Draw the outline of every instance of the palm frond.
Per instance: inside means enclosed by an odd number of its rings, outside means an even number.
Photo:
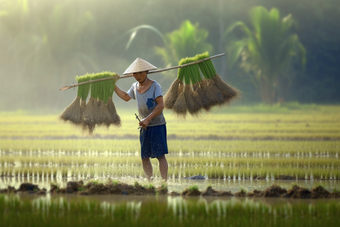
[[[162,40],[165,44],[165,39],[164,35],[155,27],[150,25],[143,24],[145,25],[140,25],[133,28],[124,33],[124,35],[130,34],[130,37],[128,42],[125,48],[127,50],[130,46],[132,42],[136,37],[137,33],[142,29],[145,29],[153,32],[157,34]]]

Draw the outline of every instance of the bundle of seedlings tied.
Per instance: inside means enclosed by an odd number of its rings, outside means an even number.
[[[197,91],[194,90],[192,84],[197,84],[198,77],[200,78],[199,68],[197,64],[193,64],[179,69],[178,76],[179,80],[184,81],[184,83],[180,84],[178,91],[178,96],[175,102],[173,107],[173,111],[180,116],[185,116],[188,111],[192,115],[198,114],[202,108],[203,105],[200,97]],[[195,58],[185,58],[180,61],[178,65],[182,65],[190,63],[197,61]]]
[[[223,81],[219,75],[217,74],[214,66],[212,63],[211,59],[198,63],[199,67],[206,80],[204,80],[201,87],[205,88],[207,96],[209,97],[211,106],[218,105],[229,104],[231,100],[232,100],[238,97],[240,93],[239,91]],[[196,60],[201,60],[210,57],[208,52],[204,52],[206,53],[196,55]]]
[[[177,79],[173,82],[168,91],[164,97],[165,108],[171,109],[179,116],[185,117],[188,111],[192,115],[196,115],[200,113],[202,108],[209,110],[208,109],[210,108],[208,99],[200,88],[199,84],[202,79],[200,74],[198,64],[193,64],[191,65],[180,68],[179,67]],[[179,65],[184,65],[190,63],[196,62],[196,56],[191,58],[184,58],[180,60]]]
[[[91,135],[96,125],[99,126],[103,126],[103,125],[108,127],[112,124],[119,126],[120,124],[120,119],[115,109],[112,99],[116,79],[106,80],[94,82],[91,83],[91,96],[86,106],[85,110],[83,114],[83,129],[87,129]],[[98,73],[91,76],[91,80],[96,80],[110,77],[114,77],[116,78],[116,74],[108,72],[101,72],[103,73]]]
[[[217,74],[211,60],[206,60],[199,63],[189,65],[179,69],[177,79],[172,84],[164,97],[165,108],[173,110],[178,116],[186,116],[188,111],[191,115],[198,115],[202,109],[209,111],[211,107],[228,103],[234,98],[238,96],[239,92],[223,81]],[[209,58],[208,52],[205,52],[194,57],[181,59],[178,65],[183,65],[207,58]],[[200,68],[204,76],[203,80],[199,71]]]
[[[90,88],[90,83],[89,83],[78,86],[77,96],[74,100],[63,112],[60,116],[60,119],[64,121],[68,121],[75,125],[79,125],[83,123],[83,112],[85,108],[87,96],[88,96]],[[76,81],[79,83],[85,82],[90,80],[91,79],[91,75],[87,74],[89,75],[80,76],[76,76]]]
[[[121,120],[118,114],[117,113],[113,100],[113,95],[115,88],[115,84],[117,80],[117,74],[112,75],[115,77],[114,82],[115,83],[109,83],[110,85],[109,90],[109,94],[107,104],[107,108],[111,116],[112,120],[112,124],[119,127],[121,126]]]

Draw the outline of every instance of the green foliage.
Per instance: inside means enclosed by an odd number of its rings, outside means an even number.
[[[236,21],[249,21],[249,17],[245,12],[254,6],[262,5],[269,9],[274,7],[280,10],[282,16],[291,14],[296,22],[292,27],[307,50],[306,57],[308,61],[305,72],[300,72],[296,66],[290,72],[294,79],[282,78],[287,85],[278,90],[285,93],[285,101],[298,101],[306,103],[339,103],[340,92],[338,76],[339,66],[336,60],[340,50],[338,39],[340,32],[338,5],[335,0],[285,1],[276,1],[268,0],[250,1],[245,4],[240,1],[220,1],[215,5],[205,0],[141,1],[102,1],[84,0],[81,5],[78,0],[47,1],[43,0],[28,1],[24,8],[22,1],[10,0],[2,0],[0,4],[1,57],[0,66],[0,75],[12,75],[5,81],[11,86],[5,86],[2,90],[2,97],[9,93],[13,99],[0,99],[0,108],[6,110],[46,108],[63,108],[74,95],[64,92],[67,96],[56,103],[50,101],[61,97],[59,92],[51,93],[50,90],[58,90],[61,86],[73,83],[71,75],[81,75],[87,72],[97,72],[103,70],[114,70],[122,73],[136,56],[144,57],[161,67],[165,67],[161,58],[154,53],[154,46],[165,48],[165,35],[179,28],[180,24],[188,18],[194,23],[199,23],[200,27],[209,31],[209,35],[205,42],[211,44],[215,53],[225,53],[223,33],[223,29]],[[229,58],[220,58],[213,61],[221,77],[242,90],[246,101],[253,102],[260,101],[253,84],[243,71],[237,68],[229,68],[224,65]],[[150,28],[140,28],[129,50],[123,51],[128,39],[125,33],[131,28],[135,28],[142,23],[158,29],[158,34]],[[160,76],[160,82],[164,90],[173,81],[172,77]],[[186,53],[178,58],[195,55],[209,49],[197,50],[194,54]],[[128,87],[129,80],[120,80],[121,85]],[[125,18],[119,23],[110,23],[117,18]],[[125,8],[129,8],[129,13],[134,16],[126,16]],[[235,36],[239,37],[240,33],[236,31]]]
[[[187,20],[181,24],[179,29],[167,34],[166,35],[165,47],[155,47],[155,53],[160,56],[163,60],[165,64],[176,65],[180,59],[186,56],[196,56],[197,52],[212,51],[212,45],[207,42],[206,40],[209,34],[207,30],[203,28],[199,28],[198,23],[194,24]]]
[[[137,34],[140,30],[145,29],[149,31],[151,31],[158,35],[163,41],[164,42],[165,42],[165,38],[161,32],[156,28],[154,26],[148,25],[140,25],[138,26],[133,28],[126,32],[126,34],[130,34],[130,37],[128,42],[125,48],[126,50],[129,49],[130,46],[133,41],[136,37]]]
[[[305,67],[306,61],[306,52],[297,35],[289,33],[294,22],[290,14],[280,20],[280,13],[278,9],[274,8],[268,11],[263,7],[259,6],[251,9],[249,13],[253,31],[243,22],[239,21],[232,24],[225,32],[225,37],[238,27],[244,32],[244,38],[230,41],[227,47],[228,57],[228,61],[230,65],[235,64],[238,59],[241,58],[241,66],[245,71],[250,72],[254,75],[253,81],[261,94],[262,100],[267,103],[273,104],[276,97],[277,86],[280,86],[280,76],[285,76],[290,75],[285,72],[290,67],[293,58],[297,56],[301,61],[301,65]]]

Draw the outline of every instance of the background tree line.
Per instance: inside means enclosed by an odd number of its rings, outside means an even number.
[[[255,6],[262,6],[269,10],[274,7],[279,10],[282,18],[290,14],[295,22],[291,32],[298,36],[306,51],[306,63],[304,71],[299,64],[299,60],[295,59],[290,70],[286,72],[290,76],[279,76],[280,86],[275,100],[296,101],[307,103],[338,103],[340,98],[339,58],[340,50],[340,0],[334,0],[224,0],[172,0],[147,0],[143,1],[131,0],[61,0],[57,1],[43,0],[0,0],[0,75],[2,87],[0,91],[0,110],[23,108],[64,108],[76,94],[72,91],[58,92],[59,88],[74,81],[73,76],[92,72],[98,72],[108,70],[122,73],[135,58],[139,56],[162,68],[173,62],[167,62],[156,53],[162,48],[166,48],[164,38],[181,28],[183,22],[188,21],[199,30],[206,31],[205,48],[211,48],[210,55],[227,52],[228,38],[224,35],[229,26],[237,21],[241,21],[251,28],[249,10]],[[223,79],[243,92],[243,102],[262,102],[261,96],[257,88],[251,80],[249,74],[240,67],[240,61],[236,62],[233,67],[227,64],[228,56],[213,61],[219,74]],[[175,71],[153,76],[159,80],[165,92],[176,75]],[[132,33],[130,29],[149,24],[150,29],[139,29],[132,43],[128,43]],[[128,89],[133,80],[126,79],[118,82],[123,89]],[[193,55],[193,53],[184,51],[179,54],[179,58]],[[239,28],[232,33],[241,39],[242,34]],[[160,34],[155,33],[151,28],[157,29]],[[197,53],[203,52],[198,48]]]

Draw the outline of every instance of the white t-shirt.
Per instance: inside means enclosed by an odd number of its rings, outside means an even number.
[[[139,93],[137,89],[139,82],[137,82],[133,83],[131,87],[127,92],[127,93],[131,98],[136,100],[138,109],[139,115],[142,119],[146,118],[155,108],[157,105],[156,98],[160,96],[162,96],[162,91],[161,87],[159,83],[155,81],[153,81],[153,82],[149,88],[143,93]],[[151,120],[148,126],[154,126],[166,124],[166,122],[162,111],[160,114]]]

